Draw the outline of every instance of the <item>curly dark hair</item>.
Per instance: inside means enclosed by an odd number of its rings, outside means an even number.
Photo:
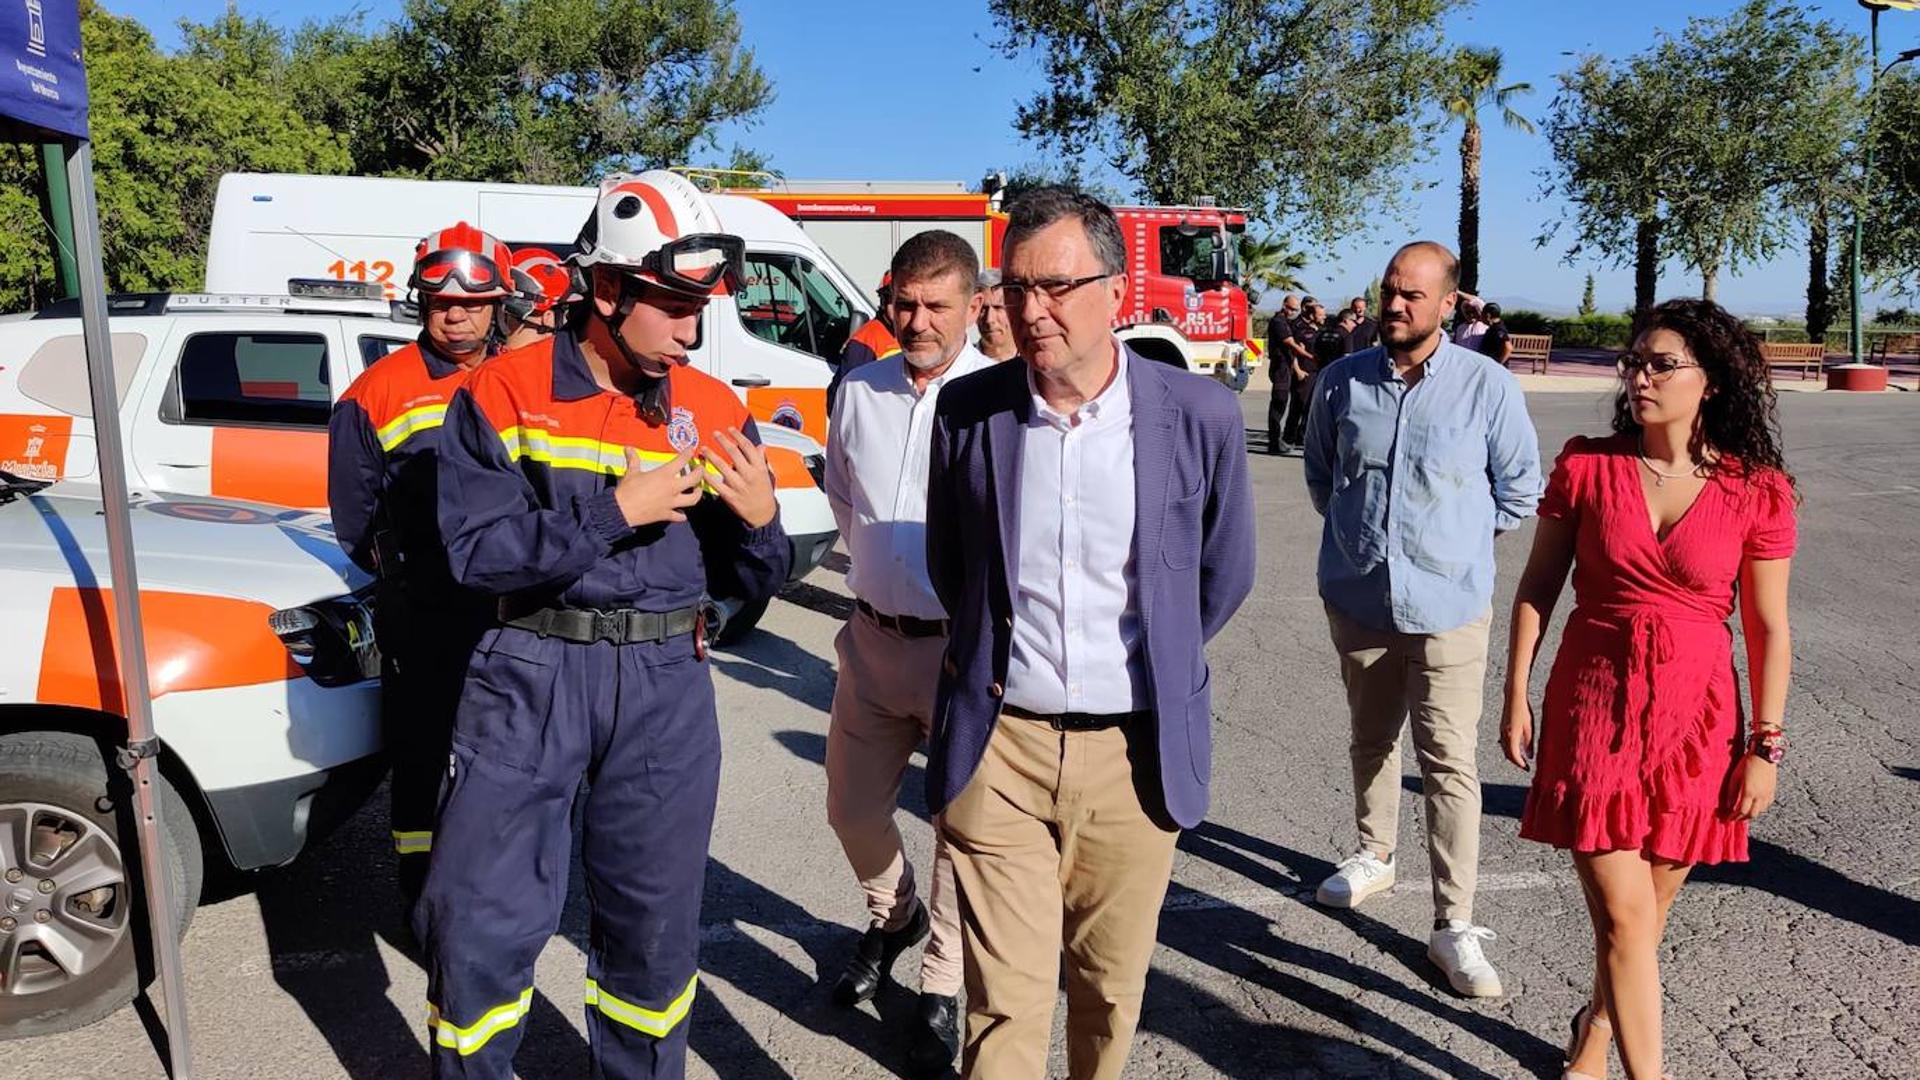
[[[1707,448],[1743,474],[1758,468],[1776,469],[1793,482],[1783,460],[1776,394],[1758,337],[1738,319],[1712,300],[1686,298],[1669,300],[1641,313],[1633,323],[1632,341],[1655,329],[1669,329],[1682,337],[1695,360],[1701,365],[1712,392],[1702,402],[1700,420],[1689,447],[1698,459]],[[1616,398],[1612,427],[1619,434],[1639,435],[1642,428],[1633,415],[1630,390],[1624,386]]]

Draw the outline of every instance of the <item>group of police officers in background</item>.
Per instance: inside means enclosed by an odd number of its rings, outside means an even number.
[[[1379,344],[1378,323],[1368,316],[1368,299],[1356,296],[1335,316],[1329,319],[1324,305],[1312,296],[1298,297],[1288,294],[1267,322],[1266,360],[1273,391],[1268,407],[1267,452],[1273,456],[1296,453],[1304,438],[1314,376],[1322,368],[1347,355]],[[1514,348],[1499,305],[1462,292],[1451,335],[1454,343],[1492,358],[1505,366]]]

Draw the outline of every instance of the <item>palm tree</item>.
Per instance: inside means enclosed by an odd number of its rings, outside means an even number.
[[[1509,105],[1516,96],[1533,92],[1531,83],[1522,82],[1501,86],[1502,54],[1498,48],[1466,46],[1455,51],[1443,69],[1443,81],[1439,88],[1440,103],[1447,117],[1462,122],[1459,230],[1460,289],[1472,293],[1478,293],[1480,176],[1482,156],[1482,134],[1478,113],[1489,105],[1499,109],[1506,126],[1532,134],[1535,125]]]
[[[1303,288],[1298,273],[1305,268],[1305,254],[1291,250],[1275,236],[1255,238],[1249,235],[1242,238],[1239,246],[1240,286],[1250,297],[1270,292],[1283,292]]]

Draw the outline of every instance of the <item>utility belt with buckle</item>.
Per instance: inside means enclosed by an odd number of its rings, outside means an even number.
[[[558,607],[532,607],[504,598],[499,604],[498,613],[501,624],[531,632],[543,638],[551,637],[574,643],[587,644],[605,641],[617,645],[664,642],[685,634],[695,634],[696,649],[702,651],[706,617],[704,604],[663,612],[617,609],[610,610]]]
[[[1068,732],[1096,731],[1119,727],[1129,727],[1145,723],[1151,716],[1150,710],[1139,710],[1122,713],[1089,713],[1083,712],[1041,713],[1013,705],[1002,705],[1001,710],[1004,714],[1045,724],[1057,731]]]
[[[931,620],[902,615],[897,616],[879,612],[863,599],[856,599],[857,608],[881,626],[910,638],[943,637],[950,635],[950,624],[948,620]]]

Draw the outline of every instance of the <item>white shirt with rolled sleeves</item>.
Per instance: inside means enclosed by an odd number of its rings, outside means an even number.
[[[925,526],[931,433],[939,390],[946,382],[993,364],[968,343],[944,372],[917,394],[903,353],[852,369],[840,386],[827,450],[826,493],[851,562],[846,581],[853,594],[884,614],[936,620],[947,616],[933,589],[926,568]]]
[[[1123,713],[1145,708],[1149,703],[1141,654],[1134,543],[1136,513],[1132,408],[1124,348],[1115,347],[1119,362],[1108,386],[1069,417],[1049,409],[1028,376],[1034,411],[1024,434],[1018,528],[1017,581],[1013,598],[1013,628],[1004,702],[1037,713]]]

